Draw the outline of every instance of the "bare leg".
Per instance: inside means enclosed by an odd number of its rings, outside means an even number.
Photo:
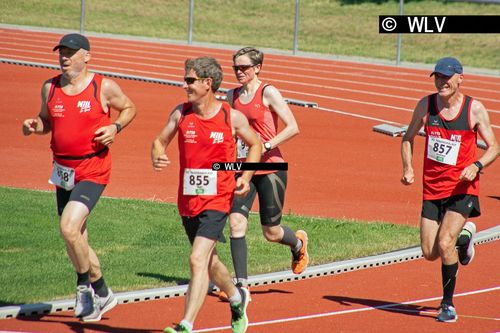
[[[213,254],[214,248],[215,250],[216,241],[203,237],[196,237],[193,243],[191,254],[189,258],[191,273],[191,278],[186,297],[184,319],[192,323],[193,323],[205,299],[208,286],[209,275],[208,270],[209,262]]]
[[[74,201],[70,201],[66,206],[60,219],[60,231],[66,246],[68,255],[75,269],[79,273],[84,273],[90,270],[89,249],[88,241],[86,235],[86,226],[85,222],[89,214],[88,208],[82,203]]]
[[[211,259],[209,268],[210,280],[218,287],[228,295],[229,297],[234,295],[237,291],[237,289],[231,280],[231,276],[226,266],[220,261],[216,251],[215,248]]]
[[[458,262],[458,254],[455,247],[458,237],[466,221],[466,217],[465,217],[460,213],[448,210],[445,215],[442,222],[440,227],[438,236],[439,240],[438,249],[439,247],[439,253],[442,259],[444,265],[449,265]]]
[[[433,261],[440,257],[438,246],[438,240],[437,242],[438,233],[440,226],[437,221],[432,220],[422,217],[420,223],[420,231],[421,247],[425,260]]]

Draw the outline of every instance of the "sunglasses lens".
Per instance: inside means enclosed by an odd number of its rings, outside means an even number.
[[[235,65],[233,66],[232,66],[234,71],[238,71],[239,70],[243,72],[247,71],[250,68],[254,66],[252,65],[238,65],[240,66]]]
[[[186,83],[187,84],[189,85],[194,83],[197,79],[192,77],[185,77],[184,80]]]

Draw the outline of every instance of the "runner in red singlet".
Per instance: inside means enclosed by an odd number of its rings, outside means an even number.
[[[443,297],[437,319],[442,322],[454,322],[458,318],[453,302],[453,298],[459,261],[462,265],[470,264],[474,255],[474,246],[473,237],[476,231],[476,225],[466,219],[480,215],[479,199],[479,175],[481,170],[492,163],[499,154],[499,147],[491,127],[487,111],[480,102],[461,93],[459,88],[463,80],[463,67],[456,58],[446,57],[438,61],[433,72],[437,93],[422,98],[417,105],[407,131],[403,138],[401,149],[403,168],[403,175],[401,180],[404,185],[411,185],[414,181],[414,173],[412,162],[414,138],[423,125],[426,134],[423,179],[423,202],[420,225],[421,247],[425,259],[432,261],[440,258],[442,262]],[[487,146],[486,152],[478,159],[476,146],[477,132],[482,137]]]
[[[260,220],[264,237],[270,242],[282,244],[289,247],[292,253],[291,269],[296,275],[305,271],[309,261],[307,249],[307,235],[305,231],[299,230],[295,233],[288,227],[281,224],[281,219],[287,182],[287,171],[257,171],[250,182],[251,189],[249,194],[235,199],[230,213],[231,245],[231,250],[237,285],[246,286],[248,277],[247,268],[247,253],[246,234],[249,214],[257,193],[259,198]],[[263,151],[261,162],[269,163],[276,162],[284,162],[279,146],[299,133],[298,125],[292,112],[278,90],[273,86],[261,81],[258,76],[262,69],[264,54],[260,51],[251,47],[246,47],[237,51],[233,56],[233,67],[237,80],[243,85],[235,89],[229,91],[227,95],[229,103],[236,109],[242,112],[248,119],[252,128],[256,131],[262,141]],[[237,150],[239,160],[245,160],[248,149],[239,140]],[[284,128],[278,131],[278,120],[284,124]],[[219,297],[225,301],[228,297],[220,292]]]
[[[98,259],[94,250],[88,245],[87,218],[100,197],[109,180],[111,169],[111,153],[109,147],[115,139],[116,134],[130,123],[136,114],[136,107],[115,82],[88,71],[87,64],[91,58],[89,40],[80,34],[69,34],[64,36],[53,50],[58,50],[62,74],[48,80],[43,84],[41,109],[37,118],[27,119],[23,122],[23,135],[52,133],[51,146],[53,154],[53,171],[49,181],[56,186],[57,207],[60,218],[60,230],[66,244],[67,252],[77,273],[77,288],[75,310],[75,315],[85,321],[99,321],[103,315],[117,304],[117,300],[104,281]],[[110,122],[110,107],[116,110],[120,113],[114,123]]]
[[[246,309],[250,299],[247,289],[236,288],[225,265],[220,261],[216,251],[216,241],[224,241],[223,231],[231,206],[234,195],[244,195],[250,190],[249,183],[254,171],[246,171],[236,181],[232,172],[212,171],[212,162],[235,161],[235,136],[241,137],[249,148],[248,155],[248,162],[259,162],[261,153],[261,143],[250,127],[244,115],[233,109],[228,104],[216,100],[215,94],[222,81],[222,69],[215,59],[203,57],[192,60],[188,59],[185,63],[185,75],[183,88],[187,91],[188,102],[177,106],[171,113],[165,127],[154,141],[151,156],[154,170],[160,171],[170,163],[165,151],[177,132],[180,163],[178,197],[178,207],[186,233],[192,246],[190,260],[191,278],[186,296],[184,318],[177,326],[165,328],[165,332],[192,332],[194,322],[206,296],[209,280],[229,295],[232,319],[231,324],[233,332],[242,333],[246,331],[248,324]]]

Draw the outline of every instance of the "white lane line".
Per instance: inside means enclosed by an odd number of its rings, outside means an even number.
[[[367,116],[350,112],[343,111],[337,110],[321,107],[317,107],[316,109],[324,111],[329,112],[340,114],[357,118],[360,118],[370,120],[379,121],[400,126],[404,125],[393,121],[385,120],[385,119]],[[491,124],[491,127],[500,129],[500,126]]]
[[[379,73],[392,75],[396,72],[398,76],[411,77],[415,77],[414,81],[411,79],[391,78],[392,81],[409,82],[422,84],[421,74],[405,67],[398,67],[393,65],[369,63],[372,68],[360,67],[365,65],[365,63],[346,60],[322,58],[300,57],[283,54],[275,54],[269,53],[270,59],[274,66],[288,70],[292,68],[299,70],[304,70],[304,65],[322,67],[317,69],[307,68],[308,71],[313,72],[324,73],[324,67],[333,68],[337,68],[348,71],[344,74],[364,78],[369,77],[371,78],[382,79]],[[111,38],[117,42],[113,43],[118,46],[123,45],[129,47],[131,42],[146,44],[141,50],[130,49],[129,52],[136,52],[142,54],[159,54],[166,55],[165,50],[181,52],[184,57],[189,55],[198,56],[201,49],[207,50],[210,54],[224,57],[220,62],[231,62],[226,59],[228,52],[232,52],[228,47],[218,48],[200,45],[190,46],[178,45],[173,41],[160,42],[147,40],[135,39],[128,36],[118,37],[96,36],[97,40],[93,41],[94,44],[105,44],[106,49],[115,49],[121,52],[122,48],[110,48],[108,39]],[[31,41],[30,37],[23,33],[16,32],[6,29],[6,33],[16,36],[17,35],[22,37],[3,36],[4,39],[8,39],[22,41]],[[482,83],[485,81],[480,78],[478,79],[469,79],[469,81]],[[422,72],[428,73],[431,69],[420,68],[415,69]],[[500,85],[500,82],[490,82],[490,85]],[[53,38],[47,39],[47,43],[54,43]],[[367,77],[367,71],[376,75]],[[162,52],[157,52],[149,51],[156,49]],[[25,45],[25,43],[11,43],[16,44]],[[177,53],[172,56],[182,56]],[[480,74],[472,74],[480,77]],[[287,64],[295,65],[296,67],[291,66]],[[429,68],[433,66],[429,64]]]
[[[104,58],[99,61],[107,61],[129,65],[144,65],[145,67],[178,71],[178,75],[161,72],[147,71],[143,70],[99,65],[94,63],[92,67],[97,68],[105,68],[109,70],[115,70],[140,73],[152,75],[160,75],[164,77],[174,77],[181,76],[179,67],[141,63],[137,62]],[[361,94],[392,98],[392,99],[409,100],[416,103],[419,100],[416,98],[398,95],[381,93],[365,90],[361,90],[314,84],[289,81],[288,80],[274,79],[270,78],[270,82],[277,82],[299,86],[315,87],[323,89],[343,91]],[[331,100],[339,100],[352,103],[371,105],[379,107],[388,108],[408,112],[412,112],[412,109],[404,108],[385,104],[369,102],[356,99],[345,98],[321,95],[292,90],[281,89],[281,91]],[[29,51],[31,53],[42,55],[46,55],[47,52]],[[488,109],[490,113],[500,113],[500,110]],[[24,56],[19,56],[18,58],[30,59],[34,60],[39,58],[32,58]],[[481,98],[484,101],[498,101],[493,99]],[[22,51],[14,49],[0,48],[0,50],[7,50]],[[54,61],[45,58],[48,61]],[[430,93],[428,90],[426,93]]]
[[[380,118],[373,117],[361,115],[362,114],[356,114],[351,112],[347,112],[338,110],[330,109],[322,107],[318,107],[317,109],[328,112],[336,113],[339,114],[353,117],[376,121],[378,122],[382,122],[395,125],[402,126],[404,126],[402,124],[384,119]]]
[[[379,80],[390,80],[391,82],[402,81],[402,79],[389,78],[381,76],[370,76],[363,73],[361,81],[335,78],[334,76],[340,74],[352,76],[358,75],[352,72],[344,73],[335,70],[331,71],[331,77],[326,78],[295,73],[290,73],[290,66],[272,65],[273,68],[281,68],[286,69],[286,72],[282,72],[270,70],[265,72],[266,75],[275,75],[281,77],[295,77],[301,79],[313,79],[318,82],[323,81],[328,85],[319,85],[297,81],[291,81],[275,79],[270,79],[271,82],[280,82],[298,85],[313,86],[325,89],[333,89],[364,94],[384,96],[400,99],[405,99],[417,101],[419,99],[400,95],[377,93],[369,90],[374,86],[386,89],[392,89],[403,90],[428,94],[430,90],[418,89],[415,87],[403,87],[400,85],[382,84],[363,82],[367,78],[371,78]],[[105,55],[98,59],[102,61],[107,60],[107,61],[132,64],[148,67],[163,67],[169,69],[178,70],[182,60],[175,60],[164,58],[168,55],[163,52],[140,52],[141,55],[146,54],[152,55],[154,57],[133,56],[102,51],[93,51],[93,54]],[[331,85],[326,81],[333,81],[370,87],[366,89],[349,89]],[[0,47],[0,49],[11,51],[26,52],[38,54],[47,54],[47,51],[38,51],[13,48]],[[468,87],[464,87],[472,92],[474,90],[480,93],[498,93],[498,90],[492,90],[484,88]],[[158,65],[154,65],[147,62],[138,62],[137,59],[148,61],[163,62],[173,63],[176,67]],[[404,80],[403,81],[424,86],[428,84],[424,81]],[[500,102],[496,98],[476,97],[483,101],[494,102]],[[0,40],[0,44],[7,44],[23,46],[24,44],[4,42]],[[117,60],[116,57],[123,57],[127,59],[134,59],[137,61],[131,61]],[[174,55],[172,56],[185,58],[186,54],[181,55]],[[314,69],[307,69],[308,73],[314,72]],[[112,47],[106,47],[107,51],[113,50]],[[320,73],[324,73],[324,70],[316,70]],[[114,48],[119,52],[123,49]],[[129,50],[132,52],[139,52],[135,50]],[[228,61],[218,60],[222,63]],[[227,69],[230,66],[222,66]],[[38,47],[44,50],[44,48]]]
[[[327,317],[346,314],[355,313],[392,308],[402,305],[406,305],[418,303],[423,303],[442,299],[442,296],[436,297],[409,301],[398,303],[391,303],[384,305],[372,307],[361,307],[361,308],[331,312],[302,316],[285,318],[259,322],[251,323],[248,326],[261,326],[296,321]],[[456,294],[453,297],[460,297],[500,290],[500,286],[494,287]],[[230,329],[230,326],[224,326],[222,327],[218,327],[202,329],[193,331],[194,332],[209,332],[221,330]],[[494,320],[500,320],[500,318],[487,318]]]
[[[300,92],[284,89],[280,91],[303,96],[321,98],[335,101],[335,100],[358,104],[367,105],[407,112],[413,112],[413,110],[411,109],[393,106],[384,104],[368,102],[358,100],[343,98]],[[102,69],[133,73],[138,73],[165,77],[178,78],[178,75],[174,75],[158,72],[137,70],[120,67],[105,66],[94,64],[92,68],[102,68]],[[380,121],[384,121],[388,123],[395,124],[395,122],[373,117],[364,116],[350,112],[344,111],[340,111],[324,108],[317,108],[327,111],[360,118],[369,119]],[[35,61],[49,61],[45,58],[36,58],[24,56],[16,56],[19,58]],[[488,111],[492,113],[500,113],[500,111],[492,110]],[[493,128],[500,128],[498,125],[492,124]],[[0,57],[5,55],[0,53]],[[6,56],[10,56],[8,53]],[[231,85],[235,86],[237,85],[233,84]]]

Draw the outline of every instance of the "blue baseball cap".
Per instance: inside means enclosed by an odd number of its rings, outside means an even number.
[[[442,74],[446,76],[452,76],[455,74],[462,74],[463,72],[463,68],[461,64],[456,58],[450,57],[446,57],[438,60],[433,71],[430,76],[435,75],[433,74],[438,73]]]
[[[53,48],[53,51],[55,51],[62,47],[65,47],[76,50],[83,49],[90,51],[90,44],[88,40],[85,36],[75,33],[71,33],[73,34],[68,34],[62,37],[58,45]]]

